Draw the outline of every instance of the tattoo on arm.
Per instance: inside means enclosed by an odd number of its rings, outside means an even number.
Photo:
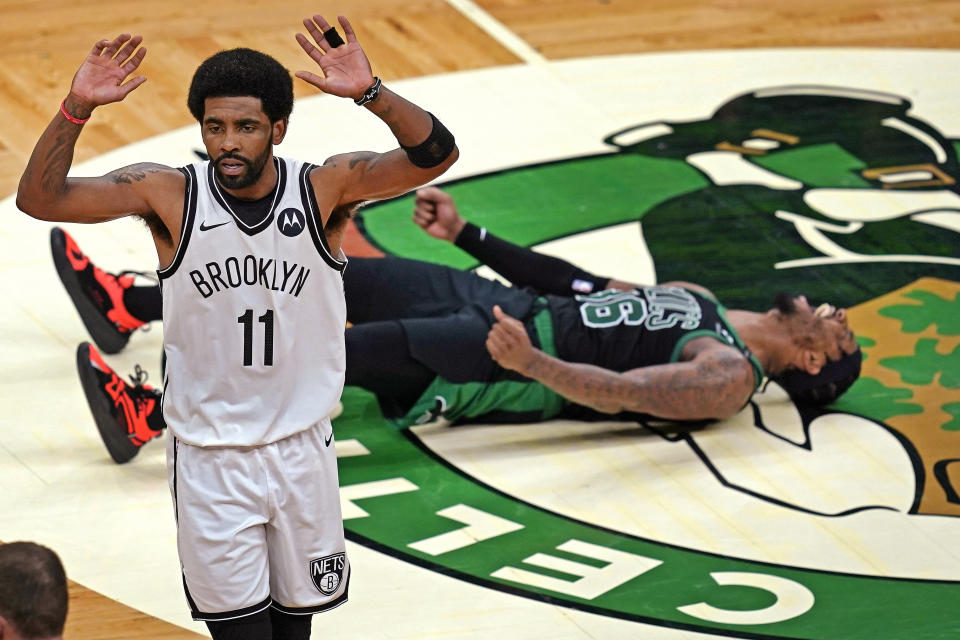
[[[405,108],[396,108],[393,101],[378,100],[370,103],[371,111],[387,125],[393,134],[402,145],[413,146],[420,144],[429,136],[432,121],[424,112],[420,115],[426,118],[427,129],[418,134],[412,132],[408,130],[413,124],[411,120],[412,111]],[[406,103],[404,99],[394,96],[394,98]]]
[[[107,174],[115,184],[131,184],[142,181],[146,178],[148,174],[160,171],[160,169],[146,164],[137,164],[122,168],[116,170]]]
[[[723,418],[734,414],[746,400],[752,387],[752,369],[742,356],[731,350],[730,354],[720,353],[697,362],[691,361],[646,367],[623,373],[592,365],[566,362],[541,353],[525,367],[524,374],[536,380],[572,401],[606,413],[629,411],[649,414],[668,419],[688,420],[693,419]]]
[[[523,374],[538,381],[573,402],[590,407],[605,413],[615,413],[625,409],[623,397],[629,391],[622,376],[613,371],[592,365],[566,362],[538,351],[535,358],[525,366]]]
[[[364,163],[368,163],[376,158],[377,154],[370,152],[356,152],[351,155],[349,166],[351,170],[355,169],[357,165]]]
[[[379,109],[380,105],[376,102],[372,103],[373,108],[373,112],[385,122],[391,130],[394,130],[394,126],[397,124],[395,110],[393,105],[389,104],[386,106]]]
[[[73,126],[69,129],[63,128],[55,134],[43,159],[43,169],[40,186],[43,193],[53,194],[63,191],[67,174],[72,164],[74,149],[79,131],[77,127]]]

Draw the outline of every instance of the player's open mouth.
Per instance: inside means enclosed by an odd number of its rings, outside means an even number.
[[[224,174],[233,175],[237,175],[243,172],[246,164],[241,161],[228,160],[219,162],[220,169]]]
[[[819,305],[815,311],[815,315],[819,317],[829,317],[833,316],[836,310],[833,306],[828,303],[824,303]]]

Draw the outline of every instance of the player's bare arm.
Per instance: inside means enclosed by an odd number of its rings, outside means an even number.
[[[308,71],[297,71],[296,76],[326,93],[363,102],[364,107],[387,124],[401,147],[385,153],[362,151],[332,156],[311,175],[321,210],[326,211],[344,203],[387,198],[402,194],[437,177],[446,171],[458,159],[458,151],[448,131],[426,111],[381,85],[373,75],[370,64],[348,20],[340,15],[338,19],[346,39],[342,44],[328,22],[320,14],[304,20],[304,25],[310,37],[298,32],[297,41],[310,58],[320,67],[321,75]],[[434,164],[430,161],[429,153],[439,148],[441,155]]]
[[[513,370],[541,383],[571,401],[610,414],[626,411],[649,414],[666,419],[683,420],[720,419],[736,414],[748,400],[753,390],[753,371],[748,361],[737,351],[710,338],[697,338],[689,343],[683,354],[691,359],[675,363],[644,367],[621,373],[593,365],[567,362],[549,355],[532,346],[522,323],[494,307],[497,323],[490,329],[486,346],[494,360],[505,368]]]
[[[111,40],[102,40],[96,43],[75,74],[69,94],[63,102],[60,109],[39,139],[20,181],[17,196],[17,207],[35,218],[53,221],[76,222],[96,222],[133,214],[148,214],[157,209],[147,196],[154,174],[174,170],[156,165],[134,165],[98,178],[67,178],[72,163],[75,146],[85,121],[89,119],[97,107],[122,100],[147,79],[141,75],[130,77],[140,65],[146,54],[141,37],[122,34]]]

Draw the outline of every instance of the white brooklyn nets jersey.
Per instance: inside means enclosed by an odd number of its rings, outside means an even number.
[[[346,319],[342,274],[347,262],[341,251],[333,257],[325,239],[308,174],[313,165],[275,157],[278,181],[271,208],[261,221],[250,227],[233,212],[214,178],[213,165],[207,161],[182,168],[186,181],[183,228],[177,253],[169,267],[158,271],[162,286],[164,343],[167,364],[162,405],[167,426],[179,440],[197,446],[253,446],[273,442],[307,429],[330,414],[341,396],[345,367],[344,331]]]

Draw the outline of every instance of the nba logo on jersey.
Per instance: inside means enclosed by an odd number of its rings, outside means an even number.
[[[313,582],[320,592],[326,595],[331,595],[336,592],[342,580],[345,563],[345,552],[341,552],[324,558],[316,559],[310,561],[310,571]]]
[[[287,208],[280,213],[277,219],[277,225],[280,232],[289,237],[294,237],[298,235],[303,231],[305,224],[305,218],[304,213],[294,208]]]
[[[572,281],[571,287],[575,291],[581,293],[592,293],[594,287],[592,282],[577,278]]]

